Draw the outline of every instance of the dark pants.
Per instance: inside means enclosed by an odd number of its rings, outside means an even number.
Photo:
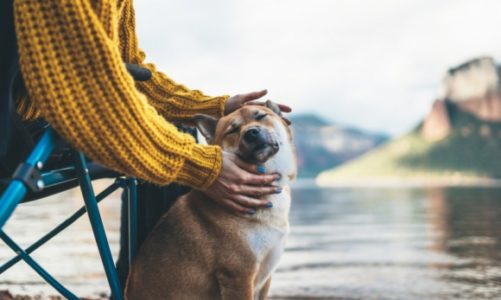
[[[161,216],[173,205],[177,198],[189,191],[189,189],[175,184],[163,187],[146,183],[140,183],[138,186],[138,248],[143,243],[147,236],[152,230]],[[117,263],[117,267],[122,287],[125,288],[126,279],[129,271],[128,260],[128,209],[126,193],[122,194],[121,222],[120,233],[120,251]]]
[[[188,188],[173,184],[162,187],[152,184],[140,182],[137,189],[138,199],[138,228],[137,237],[138,247],[139,249],[148,235],[153,229],[160,217],[168,211],[168,210],[180,196],[188,192]],[[120,250],[117,265],[118,272],[122,287],[125,288],[126,279],[129,271],[128,260],[128,209],[126,193],[124,192],[122,196],[121,221],[120,234]],[[196,139],[196,130],[192,128],[179,126],[178,129],[183,132],[193,135]]]

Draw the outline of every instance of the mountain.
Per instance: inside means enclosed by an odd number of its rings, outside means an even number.
[[[329,184],[339,182],[403,180],[415,180],[421,182],[440,182],[445,181],[466,182],[490,178],[501,178],[501,96],[501,82],[500,69],[491,57],[482,57],[467,62],[451,69],[446,73],[439,97],[435,102],[426,118],[412,131],[375,149],[360,158],[340,167],[321,173],[317,179],[320,184]]]
[[[325,120],[314,114],[299,114],[290,116],[295,137],[295,141],[298,158],[299,177],[314,177],[322,171],[333,167],[355,158],[374,148],[387,140],[387,136],[383,134],[374,134],[350,127],[333,124]]]

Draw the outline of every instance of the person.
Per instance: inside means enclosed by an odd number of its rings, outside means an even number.
[[[239,212],[252,212],[253,207],[265,206],[265,202],[251,195],[266,194],[276,192],[270,185],[277,176],[269,174],[256,175],[258,168],[245,163],[233,155],[223,152],[216,146],[197,145],[192,137],[178,132],[171,122],[185,122],[197,112],[219,117],[234,110],[244,103],[264,96],[266,90],[232,97],[224,96],[210,97],[197,90],[191,90],[177,83],[145,62],[145,54],[139,49],[135,28],[134,10],[130,0],[89,1],[53,1],[19,0],[14,3],[14,12],[21,71],[29,96],[20,107],[19,112],[27,118],[42,116],[66,139],[92,159],[124,174],[135,176],[160,185],[176,182],[204,191],[225,206]],[[150,80],[136,84],[127,73],[123,62],[134,63],[150,69],[153,75]]]
[[[14,15],[20,67],[26,90],[19,99],[17,110],[24,120],[31,120],[42,117],[64,138],[91,159],[123,174],[136,177],[158,186],[164,186],[173,182],[203,191],[215,201],[237,213],[254,213],[256,208],[267,206],[258,196],[277,192],[272,182],[280,175],[267,173],[262,167],[245,163],[236,156],[222,151],[218,146],[197,144],[193,137],[177,130],[173,123],[189,124],[191,117],[198,113],[219,117],[232,112],[248,102],[260,99],[266,94],[266,90],[231,96],[210,96],[177,83],[166,75],[156,70],[154,65],[145,62],[145,54],[140,50],[135,29],[135,13],[131,0],[62,0],[56,1],[14,0]],[[135,64],[150,70],[152,74],[151,79],[143,82],[134,82],[123,63]],[[289,107],[281,105],[282,111],[289,112]]]

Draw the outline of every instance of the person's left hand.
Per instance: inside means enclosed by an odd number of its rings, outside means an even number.
[[[226,101],[224,114],[226,115],[238,109],[245,104],[252,101],[259,99],[267,94],[267,90],[263,90],[259,91],[251,92],[243,94],[239,94],[232,96]],[[277,104],[282,112],[291,112],[291,108],[289,106],[282,104]],[[251,104],[259,104],[261,105],[265,103],[258,102],[248,103]]]

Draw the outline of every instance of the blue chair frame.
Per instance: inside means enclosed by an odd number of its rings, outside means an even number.
[[[85,205],[41,238],[25,249],[16,244],[14,240],[5,233],[2,228],[12,214],[19,203],[26,199],[30,188],[26,181],[16,178],[10,181],[0,198],[0,239],[18,255],[0,266],[0,275],[21,260],[27,264],[62,295],[68,299],[80,299],[60,283],[29,255],[73,223],[87,211],[112,296],[116,300],[123,300],[123,293],[108,242],[100,213],[98,207],[98,203],[119,188],[123,188],[127,194],[129,210],[128,221],[129,244],[128,242],[129,264],[131,264],[137,248],[137,180],[133,178],[126,178],[118,175],[113,183],[96,196],[91,182],[93,175],[89,168],[83,153],[72,149],[73,166],[57,170],[41,171],[44,165],[55,148],[57,143],[57,136],[49,126],[43,134],[25,162],[25,166],[41,172],[40,176],[36,183],[38,190],[50,191],[45,195],[50,195],[75,186],[79,185],[82,193]],[[57,188],[51,193],[50,188],[59,186],[64,188]]]

